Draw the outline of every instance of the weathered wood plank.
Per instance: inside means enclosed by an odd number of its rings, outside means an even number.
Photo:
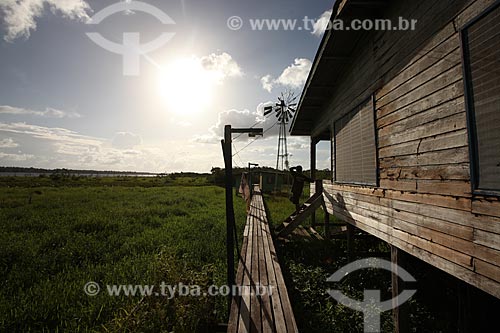
[[[452,84],[462,80],[462,68],[459,64],[455,66],[422,85],[405,95],[392,102],[377,109],[377,117],[380,118],[398,110],[408,105],[416,102]]]
[[[426,180],[470,180],[470,168],[468,164],[459,164],[456,165],[421,166],[391,168],[384,169],[380,171],[380,179],[398,180],[400,179],[417,180],[421,179]]]
[[[241,298],[239,311],[238,328],[237,333],[243,333],[250,332],[250,328],[251,324],[250,317],[251,304],[250,295],[250,277],[252,264],[253,236],[253,231],[254,227],[253,222],[253,217],[250,213],[247,218],[248,227],[247,231],[248,233],[245,259],[242,272],[243,278],[241,283],[242,289],[241,288],[242,293]],[[240,274],[239,269],[236,275]],[[252,210],[252,204],[251,207]]]
[[[268,276],[266,260],[264,246],[264,237],[268,237],[263,231],[264,215],[264,211],[260,209],[258,216],[258,228],[257,226],[259,241],[258,251],[259,253],[259,284],[263,287],[268,288],[269,284],[268,280]],[[265,291],[264,294],[260,295],[262,328],[262,332],[267,333],[272,333],[274,324],[273,323],[270,295]]]
[[[487,198],[475,197],[472,203],[472,213],[479,214],[487,215],[496,217],[500,217],[500,200],[491,197]]]
[[[443,54],[435,57],[433,56],[428,56],[431,61],[437,61],[430,67],[426,69],[417,69],[413,72],[408,74],[409,80],[403,84],[376,100],[377,104],[377,107],[382,107],[400,98],[428,82],[443,73],[451,69],[460,63],[461,59],[460,41],[457,33],[452,40],[453,42],[448,49],[442,50]]]
[[[256,285],[260,283],[259,279],[261,266],[259,268],[259,249],[261,241],[260,237],[258,236],[259,224],[259,213],[258,211],[260,207],[257,206],[256,212],[254,209],[254,211],[252,220],[253,224],[253,230],[252,235],[253,239],[252,246],[252,263],[250,283],[250,289],[251,293],[250,302],[251,300],[250,309],[250,327],[252,332],[260,333],[262,330],[261,307],[256,289]]]
[[[495,281],[500,281],[500,267],[496,266],[484,261],[475,258],[474,262],[475,270],[477,273],[490,278],[491,279]]]
[[[381,137],[406,131],[415,128],[415,127],[427,124],[437,120],[449,117],[458,113],[465,112],[464,98],[459,97],[433,108],[424,110],[420,112],[382,127],[379,127],[378,134]]]
[[[277,273],[275,269],[273,255],[271,252],[271,247],[272,241],[269,228],[267,222],[267,220],[262,217],[262,222],[261,226],[264,237],[263,238],[263,244],[266,264],[266,268],[268,275],[268,281],[271,288],[271,296],[270,294],[272,309],[274,313],[275,323],[276,332],[286,332],[286,324],[281,300],[278,288],[278,284]]]
[[[483,245],[484,246],[495,249],[500,251],[500,234],[497,234],[480,230],[475,230],[474,235],[474,243]]]
[[[409,191],[421,193],[432,194],[446,195],[462,197],[471,197],[471,187],[470,182],[466,181],[451,180],[449,181],[419,180],[396,180],[380,179],[380,188],[404,191]]]
[[[402,143],[421,139],[459,130],[466,128],[466,115],[464,111],[445,118],[436,120],[430,123],[424,124],[408,130],[404,132],[389,134],[378,138],[379,147],[383,147]]]
[[[422,166],[445,165],[469,163],[469,152],[467,147],[461,147],[459,148],[454,148],[438,151],[432,151],[413,155],[409,155],[385,158],[381,158],[379,161],[379,167],[382,169],[405,167]]]
[[[380,205],[386,207],[391,207],[397,210],[413,213],[454,223],[465,226],[473,227],[482,230],[495,233],[500,235],[500,218],[475,214],[471,214],[470,199],[446,196],[403,193],[392,191],[385,191],[385,197],[376,197],[364,194],[354,192],[352,187],[347,187],[350,191],[341,191],[337,189],[329,191],[339,192],[344,197],[348,197],[357,200]],[[330,195],[325,192],[325,200],[331,200],[339,195]],[[446,204],[446,202],[453,203],[459,203],[456,205]],[[338,186],[343,189],[346,186]]]
[[[470,6],[465,9],[455,18],[454,23],[457,29],[461,29],[465,25],[471,20],[482,13],[486,9],[490,6],[495,3],[495,0],[475,0],[477,1],[472,1]]]
[[[406,106],[398,110],[398,112],[393,112],[383,116],[377,115],[377,127],[381,128],[419,113],[433,108],[437,109],[438,107],[456,99],[461,99],[464,103],[464,90],[463,81],[460,80],[434,92],[415,103]]]
[[[466,129],[456,131],[447,133],[427,138],[403,143],[386,147],[379,149],[379,157],[380,159],[384,158],[418,154],[419,153],[423,153],[464,147],[468,146],[468,138]]]
[[[417,53],[413,59],[409,61],[407,66],[406,66],[391,80],[382,87],[376,94],[376,99],[380,100],[390,92],[399,87],[409,80],[428,68],[434,64],[445,55],[451,52],[454,48],[458,48],[460,45],[459,37],[452,24],[448,24],[445,28],[441,30],[439,34]]]
[[[347,192],[370,196],[371,197],[384,197],[388,199],[392,199],[409,202],[419,203],[460,210],[471,211],[471,202],[470,198],[464,198],[460,197],[431,194],[414,193],[397,191],[388,189],[373,188],[354,186],[335,184],[325,181],[324,186],[326,190],[324,194],[325,196],[325,200],[328,200],[328,196],[335,195],[338,191],[343,192]]]

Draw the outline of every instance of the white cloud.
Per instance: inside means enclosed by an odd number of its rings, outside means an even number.
[[[88,3],[84,0],[2,0],[0,3],[1,21],[5,30],[4,40],[10,42],[22,37],[26,38],[30,37],[31,31],[35,31],[37,27],[37,19],[43,16],[47,5],[53,14],[58,14],[68,19],[84,21],[88,20],[91,9]]]
[[[315,22],[313,26],[313,30],[311,33],[316,36],[321,37],[330,23],[330,18],[332,14],[332,10],[328,10],[323,13]]]
[[[239,77],[243,76],[243,72],[241,68],[237,63],[232,57],[232,56],[225,52],[219,54],[213,53],[207,56],[204,56],[199,59],[202,66],[205,70],[214,73],[216,77],[217,81],[221,82],[227,77]]]
[[[0,161],[19,162],[24,162],[29,160],[34,159],[34,155],[28,154],[19,153],[19,154],[10,153],[6,153],[0,152]]]
[[[265,137],[268,138],[278,135],[279,131],[279,127],[276,125],[277,121],[275,117],[264,117],[264,106],[273,105],[274,103],[270,101],[257,105],[255,112],[247,109],[243,110],[239,110],[233,109],[220,112],[216,123],[208,129],[209,134],[199,135],[194,137],[193,141],[199,143],[220,143],[220,141],[223,137],[224,125],[230,125],[234,128],[248,128],[252,127],[263,128]],[[238,141],[246,141],[250,139],[247,134],[239,136]]]
[[[0,148],[14,148],[19,146],[20,145],[11,138],[6,138],[1,140],[0,141]]]
[[[114,148],[123,149],[130,149],[142,144],[142,138],[138,135],[128,132],[119,132],[117,133],[116,133],[112,141],[112,145]]]
[[[276,81],[278,83],[284,86],[288,86],[294,88],[298,88],[304,84],[307,79],[309,73],[311,69],[312,65],[311,61],[309,59],[301,58],[299,59],[295,59],[294,64],[292,64],[286,68]]]
[[[276,80],[269,74],[261,78],[261,83],[263,88],[269,92],[277,85],[296,89],[301,87],[306,81],[312,66],[312,62],[308,59],[304,58],[296,58],[293,64],[284,69],[280,76]]]
[[[76,112],[72,112],[64,111],[53,108],[48,107],[43,111],[34,110],[15,107],[4,105],[0,107],[0,114],[24,115],[31,115],[43,117],[54,118],[79,118],[82,116]]]
[[[263,88],[270,93],[271,93],[272,90],[274,86],[274,81],[272,76],[268,74],[260,79],[261,83]]]

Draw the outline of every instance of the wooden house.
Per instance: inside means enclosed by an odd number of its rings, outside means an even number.
[[[311,137],[311,169],[316,170],[316,144],[322,140],[331,140],[332,178],[323,182],[323,194],[329,212],[347,223],[387,242],[394,248],[410,254],[500,299],[500,1],[484,0],[401,0],[373,1],[339,0],[334,5],[332,18],[348,22],[353,19],[385,19],[397,23],[403,20],[418,20],[414,30],[349,30],[333,29],[326,31],[305,86],[291,129],[291,135]]]

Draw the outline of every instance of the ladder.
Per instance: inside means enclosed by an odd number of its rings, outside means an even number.
[[[299,209],[299,211],[292,214],[280,225],[276,229],[277,234],[279,238],[284,238],[291,234],[296,228],[310,216],[319,208],[324,205],[323,201],[323,197],[322,193],[316,193],[307,200]]]

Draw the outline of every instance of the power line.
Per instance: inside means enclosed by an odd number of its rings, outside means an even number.
[[[261,121],[258,121],[254,124],[251,126],[249,127],[252,128],[253,128],[258,125],[262,123],[263,122],[265,122],[265,120]],[[235,141],[244,134],[246,133],[241,133],[234,138],[233,139],[232,141],[234,142]]]
[[[238,153],[238,152],[234,154],[233,157],[236,155],[236,157],[237,155],[239,159],[243,166],[245,165],[245,164],[242,159],[240,155]],[[236,151],[236,146],[235,148],[234,142],[232,145],[234,150]],[[235,164],[237,164],[236,162]]]
[[[232,155],[233,157],[238,154],[252,144],[257,140],[260,138],[258,137],[255,138],[242,148]],[[279,120],[278,120],[270,127],[263,132],[263,134],[264,134],[270,130],[277,124],[278,124]]]

